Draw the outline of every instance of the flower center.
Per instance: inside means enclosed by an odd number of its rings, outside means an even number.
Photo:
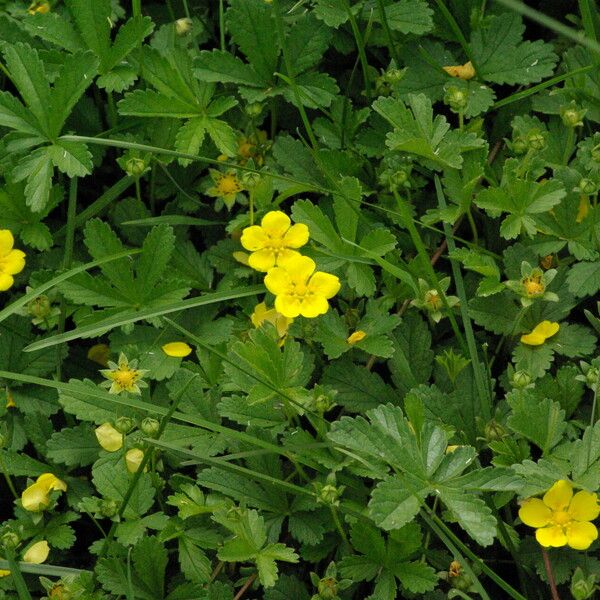
[[[425,295],[425,302],[429,304],[433,310],[437,310],[441,307],[442,303],[441,299],[438,294],[437,290],[430,290]]]
[[[553,512],[552,519],[553,523],[560,526],[563,526],[569,523],[572,519],[567,511],[561,510],[563,511],[557,511]]]
[[[217,184],[217,189],[221,195],[227,195],[239,192],[241,188],[237,179],[234,175],[225,175],[220,178]]]
[[[545,286],[541,282],[539,277],[524,278],[523,284],[526,292],[529,296],[533,296],[541,294],[545,291]]]
[[[119,386],[126,388],[130,386],[138,379],[139,375],[137,371],[129,369],[125,370],[120,370],[115,373],[115,380]]]

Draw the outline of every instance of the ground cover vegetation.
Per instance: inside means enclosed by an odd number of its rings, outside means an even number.
[[[600,246],[600,33],[597,7],[592,0],[520,3],[516,0],[42,0],[31,3],[1,0],[0,5],[0,460],[2,487],[0,534],[0,598],[76,600],[328,600],[592,598],[600,586],[599,551],[600,425],[598,421]]]

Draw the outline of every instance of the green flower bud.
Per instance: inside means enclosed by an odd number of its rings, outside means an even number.
[[[598,145],[593,147],[591,151],[591,156],[594,161],[598,163],[600,163],[600,144]]]
[[[245,107],[245,112],[249,117],[254,118],[259,117],[263,110],[263,104],[257,102],[249,104]]]
[[[600,370],[596,367],[590,367],[585,375],[586,377],[586,381],[590,387],[594,386],[598,383],[600,376]]]
[[[571,594],[574,600],[586,600],[592,597],[596,590],[595,580],[596,576],[592,574],[586,577],[580,567],[577,567],[572,577],[570,588]]]
[[[517,388],[522,389],[526,387],[530,384],[532,380],[531,375],[527,371],[523,370],[518,370],[513,374],[511,382],[513,386]]]
[[[598,186],[595,182],[588,178],[582,178],[579,183],[578,188],[581,193],[586,195],[590,195],[594,194],[598,190]]]
[[[44,295],[40,295],[28,303],[27,308],[28,313],[33,317],[39,319],[44,319],[49,316],[52,310],[50,301],[48,297]]]
[[[152,438],[157,436],[160,428],[160,424],[158,420],[150,417],[147,417],[142,421],[141,426],[141,431],[147,436]]]
[[[75,597],[67,585],[60,582],[52,586],[48,593],[48,598],[51,600],[71,600]]]
[[[512,143],[512,150],[516,155],[520,155],[524,154],[527,150],[527,143],[524,138],[519,136]]]
[[[134,157],[126,160],[125,170],[129,176],[138,177],[142,175],[145,171],[147,167],[145,161],[140,158]]]
[[[560,113],[563,124],[567,127],[571,127],[572,128],[576,127],[583,126],[583,119],[587,111],[586,109],[578,109],[576,103],[572,102],[568,105],[560,108]]]
[[[334,485],[328,484],[325,485],[319,490],[318,501],[324,504],[334,506],[339,506],[339,497],[341,496],[342,490]]]
[[[456,112],[460,112],[464,110],[468,103],[468,92],[455,86],[451,86],[447,88],[446,93],[444,97],[444,101],[452,110]]]
[[[485,427],[485,437],[488,442],[498,441],[504,438],[508,433],[507,431],[501,424],[494,420],[491,420]]]
[[[105,517],[110,518],[116,515],[118,511],[118,504],[115,500],[106,498],[108,499],[103,499],[100,506],[100,510],[101,514]]]
[[[130,418],[125,416],[120,416],[122,417],[117,418],[115,422],[115,428],[118,432],[122,434],[126,434],[134,428],[135,424],[134,420]]]
[[[21,540],[19,535],[13,531],[9,530],[4,532],[0,538],[0,542],[5,549],[11,550],[16,548],[19,544]]]
[[[527,135],[526,142],[529,149],[536,150],[542,150],[546,145],[546,141],[544,135],[537,129],[532,129]]]
[[[325,600],[336,600],[338,592],[337,581],[334,577],[325,577],[319,581],[318,588],[318,594],[320,599]]]
[[[405,75],[406,69],[390,68],[385,74],[386,81],[393,85],[401,81]]]
[[[192,20],[189,18],[180,18],[175,21],[175,28],[177,36],[183,36],[188,34],[191,30],[193,26]]]

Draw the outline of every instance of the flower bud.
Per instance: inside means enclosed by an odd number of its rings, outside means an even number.
[[[27,311],[29,315],[37,319],[43,320],[49,316],[52,310],[51,304],[49,298],[44,295],[40,295],[28,303],[27,307]]]
[[[140,448],[135,448],[128,451],[125,456],[126,468],[130,473],[134,473],[138,471],[144,458],[144,453]]]
[[[321,579],[318,584],[318,597],[323,600],[336,600],[338,597],[338,591],[337,580],[332,577],[326,577]]]
[[[123,444],[123,434],[116,429],[109,423],[105,423],[95,429],[95,435],[101,447],[108,452],[114,452],[119,450]]]
[[[536,150],[542,150],[546,145],[546,141],[544,135],[537,129],[532,129],[527,135],[526,142],[529,149]]]
[[[133,157],[126,160],[125,170],[128,175],[134,177],[138,177],[142,175],[145,171],[147,167],[145,161],[142,159],[137,157]]]
[[[46,561],[48,557],[50,552],[50,548],[47,541],[43,540],[37,542],[30,546],[27,550],[23,555],[23,561],[27,563],[40,564]]]
[[[594,194],[598,191],[598,187],[595,182],[588,178],[582,178],[578,184],[578,188],[581,193],[586,195],[590,195]]]
[[[132,430],[135,425],[134,420],[130,418],[125,416],[120,416],[122,417],[117,418],[115,422],[115,427],[118,432],[122,434],[126,434]]]
[[[256,102],[246,105],[245,110],[246,113],[249,117],[254,118],[259,117],[263,110],[263,104]]]
[[[595,583],[596,575],[592,574],[586,577],[580,567],[577,567],[572,578],[570,588],[571,594],[574,600],[586,600],[593,597],[597,587]]]
[[[511,382],[513,386],[517,388],[522,389],[526,387],[530,384],[532,380],[531,375],[527,371],[523,370],[518,370],[513,374]]]
[[[188,34],[192,30],[193,24],[191,18],[180,18],[175,21],[175,28],[177,36],[183,36]]]
[[[444,97],[444,101],[453,111],[458,112],[462,112],[466,107],[468,103],[468,92],[455,86],[449,86]]]
[[[112,499],[107,498],[103,499],[100,505],[100,510],[101,514],[105,517],[110,518],[116,515],[118,511],[118,503]]]
[[[585,375],[586,381],[590,387],[594,386],[598,383],[600,375],[600,370],[596,367],[590,367]]]
[[[334,485],[328,484],[321,487],[319,491],[318,498],[318,502],[328,505],[333,506],[339,506],[339,498],[341,495],[342,490]]]
[[[600,163],[600,144],[599,144],[595,146],[594,146],[591,151],[591,157],[596,163]]]
[[[21,541],[19,535],[15,532],[11,530],[4,532],[0,538],[0,542],[5,549],[14,549],[18,546]]]
[[[575,103],[573,102],[566,106],[560,107],[560,114],[563,124],[567,127],[573,128],[583,126],[583,119],[587,111],[586,109],[578,109]]]
[[[524,154],[527,150],[527,142],[523,137],[519,136],[513,140],[512,145],[512,150],[516,155],[520,155]]]
[[[504,438],[508,433],[504,427],[499,423],[493,419],[486,424],[484,432],[485,432],[485,437],[488,442],[498,441]]]
[[[153,438],[157,436],[160,428],[160,424],[158,420],[150,417],[146,417],[141,424],[141,431],[147,436]]]

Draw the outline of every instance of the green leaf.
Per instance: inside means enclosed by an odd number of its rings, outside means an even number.
[[[136,271],[137,279],[143,283],[143,290],[142,294],[145,298],[152,293],[153,289],[161,280],[169,262],[175,247],[175,237],[173,228],[167,225],[159,225],[151,229],[144,241],[142,248],[142,253],[138,259],[136,266]]]
[[[191,103],[184,99],[177,97],[169,97],[153,90],[136,90],[127,94],[118,104],[120,114],[133,116],[150,117],[191,118],[201,114],[200,107]]]
[[[205,123],[206,131],[220,152],[227,156],[232,157],[236,155],[238,151],[237,135],[233,129],[229,124],[222,120],[212,118],[208,118]]]
[[[36,14],[33,18],[23,19],[21,23],[23,28],[33,37],[38,37],[70,52],[74,53],[85,48],[85,44],[78,32],[67,19],[55,12],[49,12],[44,14]]]
[[[582,262],[570,266],[567,278],[569,289],[576,297],[593,296],[600,290],[600,261]]]
[[[546,454],[561,440],[566,428],[566,424],[564,420],[565,413],[556,402],[546,399],[539,401],[526,391],[512,393],[506,398],[513,412],[509,417],[507,423],[510,428],[535,444]]]
[[[450,130],[450,126],[445,117],[439,114],[433,117],[432,101],[423,94],[415,95],[409,94],[407,99],[408,105],[399,100],[390,98],[380,98],[373,103],[373,109],[393,126],[394,130],[386,135],[386,144],[390,149],[415,154],[427,160],[433,168],[440,169],[446,167],[461,168],[463,161],[462,152],[484,147],[484,141],[472,133],[461,132],[456,130]]]
[[[103,61],[102,66],[102,72],[105,73],[118,65],[136,48],[141,45],[145,38],[150,35],[155,27],[151,19],[147,17],[134,16],[124,23],[120,28],[115,37],[112,47]]]
[[[195,544],[188,536],[184,535],[179,538],[179,560],[182,571],[186,578],[195,583],[203,584],[209,582],[212,570],[211,562],[202,549]]]
[[[490,331],[499,335],[514,335],[518,315],[520,310],[515,301],[515,295],[506,290],[491,297],[472,298],[469,302],[469,314],[474,321],[479,325]]]
[[[132,560],[136,574],[145,586],[157,600],[164,598],[165,576],[168,559],[167,551],[163,544],[155,537],[148,536],[143,538],[135,547],[132,552]]]
[[[409,474],[391,476],[377,484],[372,493],[368,507],[369,515],[378,526],[386,530],[394,530],[399,529],[412,521],[418,513],[424,500],[429,492],[429,484]]]
[[[399,563],[393,571],[403,587],[414,594],[421,594],[433,590],[438,582],[438,577],[433,568],[428,565],[418,561]]]
[[[328,47],[331,39],[330,31],[326,25],[322,22],[318,21],[313,13],[308,13],[301,19],[297,21],[291,29],[286,40],[287,49],[292,60],[292,68],[295,76],[315,66],[320,62]]]
[[[84,0],[68,0],[67,4],[73,17],[75,23],[80,34],[86,45],[99,58],[103,65],[108,58],[110,49],[111,7],[109,0],[99,0],[92,2],[87,2]]]
[[[55,462],[66,464],[68,466],[86,466],[94,462],[98,457],[100,448],[92,427],[86,423],[81,423],[76,426],[71,428],[65,428],[60,431],[54,432],[46,444],[48,452],[46,456]]]
[[[194,71],[196,75],[206,81],[210,82],[233,83],[251,87],[266,88],[269,80],[263,80],[250,65],[245,64],[242,60],[225,51],[216,50],[208,51],[203,49],[195,60],[194,67]]]
[[[45,139],[45,134],[42,130],[42,126],[37,121],[31,112],[17,99],[9,93],[4,91],[0,91],[0,125],[6,127],[17,130],[22,133],[28,133],[35,137],[42,136],[41,140]]]
[[[279,43],[271,6],[262,0],[232,0],[229,9],[226,14],[226,21],[233,40],[247,58],[249,62],[263,81],[271,81],[274,73],[277,69],[277,63],[280,50]]]
[[[294,222],[303,223],[307,225],[309,229],[311,238],[332,250],[336,250],[343,252],[344,245],[338,234],[334,228],[329,218],[324,214],[320,208],[308,200],[297,200],[292,207],[292,214]]]
[[[92,154],[88,150],[86,145],[78,142],[71,142],[60,140],[55,144],[46,147],[46,151],[54,166],[69,177],[83,177],[90,174],[93,168],[92,161]]]
[[[537,82],[552,75],[558,57],[553,53],[551,45],[539,40],[533,42],[527,41],[523,42],[522,38],[525,28],[519,15],[515,10],[498,15],[494,15],[482,21],[481,27],[473,32],[471,39],[471,49],[473,56],[473,60],[477,67],[477,75],[484,80],[500,84],[523,85]]]
[[[398,31],[404,34],[422,35],[432,30],[433,26],[433,12],[425,0],[399,0],[384,7],[385,18],[389,27],[393,31]],[[365,4],[363,11],[363,18],[366,20],[372,19],[376,22],[381,22],[381,18],[377,0],[371,0]]]
[[[575,483],[580,485],[589,490],[596,490],[600,484],[600,422],[597,422],[593,427],[589,426],[585,429],[581,439],[574,442],[570,456],[570,460],[572,467],[572,478]]]
[[[52,185],[52,178],[54,170],[52,160],[48,151],[48,147],[43,147],[35,150],[19,161],[19,162],[12,172],[13,181],[18,182],[26,179],[27,182],[25,188],[26,203],[34,213],[43,211],[49,200],[50,192]]]
[[[314,12],[317,17],[330,27],[337,28],[348,20],[348,14],[346,7],[345,0],[315,0]]]

